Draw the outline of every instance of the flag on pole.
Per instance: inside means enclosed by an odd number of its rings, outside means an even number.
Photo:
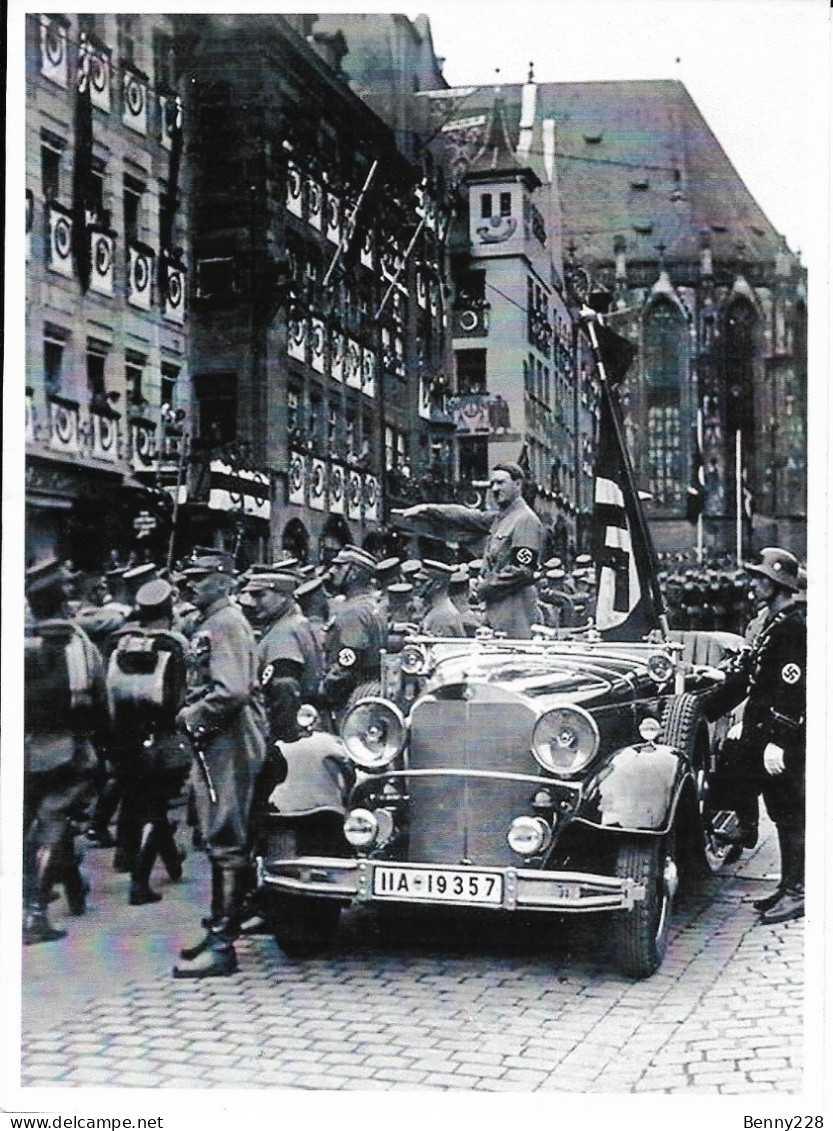
[[[597,579],[596,626],[605,638],[619,640],[640,640],[650,631],[661,626],[662,601],[658,591],[654,554],[647,526],[625,448],[613,389],[623,378],[636,352],[636,346],[607,328],[590,323],[589,332],[603,370],[598,443],[595,477],[593,547]]]
[[[75,81],[75,137],[73,161],[73,251],[78,278],[83,292],[88,290],[91,272],[91,251],[89,225],[92,213],[95,209],[93,178],[93,136],[91,90],[91,49],[86,34],[82,33],[80,38]]]
[[[687,490],[686,511],[687,520],[692,524],[696,524],[704,509],[705,501],[705,474],[702,453],[696,426],[693,428],[692,447],[692,465],[691,482]]]

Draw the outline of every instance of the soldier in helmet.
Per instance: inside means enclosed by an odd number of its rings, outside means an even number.
[[[187,661],[187,685],[185,703],[177,715],[178,726],[192,736],[196,755],[191,778],[201,834],[211,863],[211,913],[207,933],[198,944],[183,950],[173,972],[175,977],[198,979],[233,973],[238,967],[233,943],[238,936],[249,879],[249,821],[256,780],[264,760],[266,723],[258,674],[256,646],[253,631],[240,610],[229,599],[234,583],[231,555],[217,550],[199,555],[182,570],[190,597],[203,616],[191,640]]]
[[[743,654],[730,670],[724,686],[709,699],[709,714],[715,717],[747,696],[739,739],[739,756],[747,772],[750,799],[762,791],[766,808],[777,830],[781,857],[781,878],[775,892],[754,903],[764,923],[775,923],[804,916],[805,747],[806,743],[806,604],[800,600],[800,565],[793,554],[778,547],[763,548],[760,562],[745,566],[754,576],[755,593],[768,612],[750,651]],[[751,827],[740,830],[742,845],[754,845],[758,829]]]

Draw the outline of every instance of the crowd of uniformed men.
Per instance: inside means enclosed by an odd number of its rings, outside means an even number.
[[[444,528],[487,536],[482,558],[454,564],[432,558],[376,558],[360,547],[345,544],[331,559],[312,566],[288,556],[238,573],[228,552],[200,547],[169,571],[149,562],[84,578],[63,561],[40,562],[26,574],[24,848],[24,943],[31,944],[64,936],[49,922],[48,907],[62,886],[70,913],[84,914],[88,887],[75,843],[82,831],[91,845],[114,848],[113,868],[129,874],[126,896],[136,906],[162,899],[150,883],[158,859],[174,882],[182,876],[183,847],[171,817],[186,800],[192,840],[206,852],[211,867],[211,906],[201,940],[181,951],[174,976],[196,979],[235,971],[234,943],[250,910],[253,885],[249,820],[259,775],[272,744],[297,738],[297,709],[310,701],[333,727],[355,689],[379,677],[382,651],[396,652],[411,632],[441,637],[474,637],[483,626],[529,639],[533,624],[579,630],[594,618],[594,571],[589,555],[568,563],[542,555],[542,526],[521,496],[522,471],[514,463],[494,468],[491,487],[497,511],[485,514],[460,507],[423,504],[404,512],[404,521],[437,520]],[[744,571],[678,573],[665,568],[673,626],[743,630],[754,612]],[[782,760],[775,774],[797,780],[796,737],[804,723],[796,718],[795,690],[804,688],[800,638],[789,668],[766,677],[785,684],[793,696],[780,716]],[[788,804],[792,843],[782,846],[793,913],[803,912],[803,876],[798,877],[797,823],[803,828],[803,769]],[[767,571],[780,606],[800,607],[801,574],[795,558],[786,554],[783,574]],[[759,656],[733,677],[740,698],[762,680]],[[757,818],[757,786],[747,802]],[[749,844],[753,817],[749,815],[742,833]],[[755,758],[747,780],[758,781]]]

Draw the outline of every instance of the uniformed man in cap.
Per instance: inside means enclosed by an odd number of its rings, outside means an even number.
[[[279,739],[292,740],[296,737],[296,715],[301,702],[315,697],[323,671],[323,659],[319,642],[306,616],[301,612],[294,595],[298,585],[297,576],[283,570],[253,573],[245,588],[255,601],[255,620],[261,632],[257,647],[260,682],[264,695],[271,743]]]
[[[324,653],[325,628],[329,618],[327,595],[325,590],[323,577],[317,576],[307,577],[294,589],[294,597],[301,611],[308,621],[318,644],[319,651],[322,657]]]
[[[416,575],[416,591],[426,607],[419,626],[420,633],[440,637],[464,638],[468,635],[462,616],[449,597],[449,586],[452,578],[456,571],[454,566],[426,558],[422,564],[422,571]]]
[[[483,557],[483,565],[474,588],[476,597],[484,603],[486,624],[514,638],[531,639],[531,626],[539,619],[535,573],[543,546],[544,530],[541,522],[522,497],[524,472],[517,463],[500,463],[493,468],[489,486],[498,512],[482,512],[454,504],[420,504],[401,512],[405,519],[423,517],[441,520],[465,532],[480,531],[488,535]]]
[[[85,910],[88,885],[80,873],[74,845],[73,819],[79,817],[92,791],[93,775],[97,767],[95,745],[105,726],[106,715],[103,670],[100,654],[83,631],[63,616],[65,574],[58,559],[49,559],[26,570],[26,595],[31,615],[24,643],[24,792],[23,940],[26,945],[63,938],[66,932],[52,927],[47,912],[54,884],[63,883],[70,913],[80,916]]]
[[[182,572],[191,598],[203,616],[190,642],[185,706],[178,712],[177,724],[192,737],[196,756],[191,777],[201,834],[211,863],[211,911],[209,929],[201,942],[180,952],[180,960],[174,967],[175,978],[202,978],[233,973],[238,968],[233,944],[239,933],[243,904],[249,884],[249,820],[256,779],[264,760],[266,724],[258,672],[256,646],[251,627],[229,596],[235,582],[230,554],[215,551],[195,557]]]
[[[775,547],[762,549],[760,562],[745,566],[753,575],[757,598],[767,607],[767,616],[750,652],[743,653],[729,671],[725,685],[709,698],[709,713],[713,717],[741,701],[748,692],[739,739],[739,757],[748,772],[750,797],[761,790],[768,812],[777,829],[781,858],[781,878],[775,892],[754,903],[766,924],[802,917],[804,913],[805,746],[806,742],[806,605],[796,598],[800,591],[799,562],[791,552]],[[754,844],[756,829],[742,829],[743,845]]]
[[[381,678],[381,651],[385,644],[387,632],[370,587],[375,561],[369,553],[355,546],[345,546],[335,555],[325,583],[329,593],[344,598],[331,607],[331,619],[327,627],[325,639],[325,671],[319,687],[320,700],[336,713],[343,708],[353,690],[362,683]]]
[[[119,734],[121,777],[124,787],[120,824],[129,840],[126,846],[131,875],[128,902],[134,906],[158,902],[163,896],[149,886],[156,858],[160,857],[172,881],[181,880],[184,854],[176,844],[168,814],[169,806],[182,789],[192,758],[187,738],[176,728],[175,717],[182,703],[185,681],[185,658],[189,645],[187,639],[173,629],[173,585],[158,577],[141,586],[135,597],[135,618],[117,633],[108,666],[107,683],[111,718]]]
[[[469,566],[467,563],[457,567],[449,582],[448,593],[450,600],[460,615],[464,628],[466,636],[470,638],[474,637],[478,628],[482,627],[483,622],[472,607],[470,601],[470,579]]]

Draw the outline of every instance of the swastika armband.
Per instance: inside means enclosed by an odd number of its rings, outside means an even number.
[[[800,680],[802,673],[800,666],[794,662],[789,662],[782,667],[781,674],[782,680],[789,685],[794,685]]]
[[[341,667],[349,668],[355,665],[357,657],[353,649],[346,647],[340,650],[337,657],[338,662]]]
[[[537,551],[529,547],[523,546],[512,549],[511,561],[513,565],[519,566],[525,569],[534,569],[537,564],[538,559],[538,555]]]

